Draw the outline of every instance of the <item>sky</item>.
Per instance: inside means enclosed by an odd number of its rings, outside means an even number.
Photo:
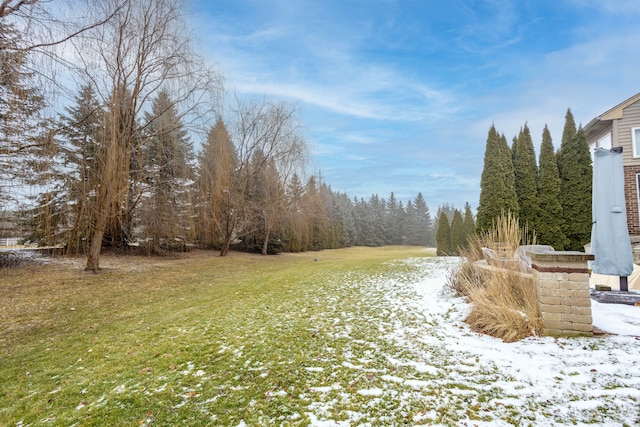
[[[467,201],[475,211],[478,203],[487,133],[492,124],[511,141],[525,123],[529,126],[538,154],[544,125],[549,127],[556,150],[560,144],[565,114],[570,107],[578,124],[586,125],[590,120],[640,91],[640,1],[634,0],[218,0],[193,0],[188,18],[199,48],[224,76],[226,91],[242,98],[275,99],[293,103],[310,148],[308,171],[319,175],[333,190],[368,199],[374,193],[387,199],[391,192],[406,203],[421,191],[432,213],[445,202],[462,209]]]

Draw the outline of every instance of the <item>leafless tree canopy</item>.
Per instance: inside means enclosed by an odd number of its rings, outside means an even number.
[[[401,222],[429,227],[429,213],[422,201],[398,207],[392,193],[388,204],[376,195],[370,201],[354,200],[335,192],[320,177],[306,176],[307,144],[297,117],[296,105],[281,101],[236,99],[231,107],[222,106],[222,76],[194,51],[183,16],[186,0],[0,0],[0,209],[10,198],[23,204],[20,222],[28,224],[28,238],[42,245],[62,246],[68,254],[87,254],[86,270],[99,271],[102,248],[127,249],[141,247],[149,254],[160,254],[193,246],[219,250],[222,257],[234,246],[262,254],[339,247],[356,243],[371,245],[409,240],[422,235],[415,226],[410,232],[399,231]],[[373,222],[398,223],[394,231],[381,236],[382,227]],[[17,196],[18,188],[28,188],[29,196]],[[58,96],[64,96],[66,106],[60,110]]]

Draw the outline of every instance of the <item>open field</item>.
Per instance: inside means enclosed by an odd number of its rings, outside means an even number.
[[[47,420],[55,424],[133,425],[142,420],[163,424],[208,422],[214,414],[222,426],[242,421],[255,424],[257,419],[302,416],[299,395],[307,391],[307,377],[319,374],[305,369],[336,355],[326,339],[326,331],[335,328],[336,311],[350,311],[359,305],[361,288],[345,289],[337,278],[387,274],[391,267],[384,262],[399,257],[429,255],[424,248],[372,249],[356,248],[347,250],[265,257],[235,253],[223,259],[207,252],[191,253],[180,259],[104,257],[105,272],[98,275],[84,273],[82,258],[33,267],[0,270],[0,417],[11,425],[21,421],[25,425]],[[291,406],[281,402],[284,391],[295,397]],[[368,332],[365,328],[355,336],[362,338]]]
[[[640,421],[640,357],[634,336],[571,339],[533,338],[510,344],[474,333],[462,322],[468,306],[444,290],[444,277],[457,259],[432,257],[428,249],[407,247],[349,249],[265,257],[234,253],[224,259],[207,252],[193,252],[176,259],[105,257],[106,273],[95,275],[82,272],[83,260],[67,260],[40,266],[0,270],[0,425],[47,425],[172,425],[257,426],[284,425],[344,426],[369,425],[566,425],[595,423],[632,426]]]

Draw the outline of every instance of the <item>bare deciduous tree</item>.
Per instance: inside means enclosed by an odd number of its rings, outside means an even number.
[[[27,210],[23,213],[34,218],[26,218],[27,222],[43,224],[52,223],[51,218],[44,218],[56,210],[63,212],[57,204],[61,204],[59,182],[52,185],[50,177],[60,175],[60,169],[54,157],[60,154],[55,147],[55,133],[61,131],[47,115],[51,113],[45,109],[55,103],[54,96],[64,87],[59,83],[60,72],[68,70],[69,65],[63,51],[66,42],[89,30],[99,27],[113,17],[120,4],[96,21],[91,21],[81,10],[77,0],[60,0],[55,2],[39,0],[1,0],[0,8],[0,206],[6,201],[9,209],[14,209],[19,204],[27,204]],[[39,207],[28,206],[27,199],[36,199]],[[41,235],[41,241],[53,241],[52,236]],[[42,235],[48,227],[38,227]],[[76,13],[65,13],[73,8]],[[27,197],[35,192],[40,195]]]
[[[280,192],[275,190],[273,185],[262,185],[266,193],[259,197],[251,197],[251,186],[256,182],[279,175],[281,189],[297,169],[303,165],[306,159],[306,144],[300,133],[300,128],[295,118],[296,107],[284,102],[276,103],[257,101],[245,103],[239,101],[234,111],[235,123],[233,133],[236,144],[238,163],[229,199],[232,203],[226,215],[225,233],[220,256],[226,255],[234,234],[240,236],[255,233],[257,229],[262,228],[263,232],[262,238],[266,240],[262,252],[266,254],[269,236],[276,222],[275,212],[283,213]],[[269,168],[273,168],[271,173],[267,172]],[[267,193],[274,197],[266,197]]]
[[[155,119],[151,117],[143,124],[139,125],[138,120],[144,108],[150,106],[151,98],[161,90],[165,91],[180,114],[180,118],[188,123],[199,118],[214,106],[212,102],[220,87],[219,76],[211,71],[191,48],[182,17],[184,2],[180,0],[126,0],[113,18],[103,25],[86,32],[76,45],[77,59],[81,64],[85,77],[93,81],[98,93],[108,106],[108,134],[104,159],[100,160],[102,182],[97,192],[95,228],[87,258],[87,270],[98,271],[103,237],[110,222],[125,228],[140,197],[139,189],[132,185],[132,156],[140,152],[140,146],[145,143],[145,126],[151,126]],[[116,0],[106,0],[95,5],[97,16],[106,16],[122,1]]]

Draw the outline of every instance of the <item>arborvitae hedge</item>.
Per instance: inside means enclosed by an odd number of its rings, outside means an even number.
[[[488,133],[484,159],[484,166],[481,181],[481,190],[476,225],[478,231],[491,229],[493,219],[499,217],[503,212],[510,211],[517,215],[518,206],[515,188],[515,181],[512,156],[505,137],[498,134],[493,124]]]
[[[465,242],[464,229],[464,221],[461,213],[457,208],[454,213],[451,225],[450,234],[450,251],[453,253],[460,253],[460,251],[464,246]]]
[[[540,151],[539,164],[538,194],[539,206],[538,210],[539,220],[537,221],[535,230],[538,243],[552,246],[557,250],[564,250],[567,240],[562,230],[563,214],[560,200],[561,194],[561,183],[553,145],[550,133],[545,125],[542,136],[542,142]]]
[[[475,234],[475,224],[470,204],[466,202],[465,207],[465,211],[463,223],[464,233],[464,248],[468,247],[468,243],[471,236]]]
[[[450,226],[445,212],[441,212],[438,221],[438,228],[436,234],[436,241],[437,255],[449,255],[451,250],[450,241],[451,235],[450,230]]]
[[[513,155],[514,163],[515,185],[519,209],[519,222],[521,226],[525,226],[531,229],[535,229],[537,224],[538,216],[538,211],[537,188],[536,181],[538,173],[533,143],[528,126],[525,124],[514,144]]]
[[[584,250],[584,245],[590,241],[590,237],[592,221],[592,172],[591,159],[584,132],[581,127],[570,140],[563,141],[557,156],[557,160],[561,185],[561,201],[563,213],[563,220],[562,229],[569,242],[565,249],[580,251]],[[571,125],[573,118],[569,109],[567,116],[567,122],[564,135],[571,135]]]

